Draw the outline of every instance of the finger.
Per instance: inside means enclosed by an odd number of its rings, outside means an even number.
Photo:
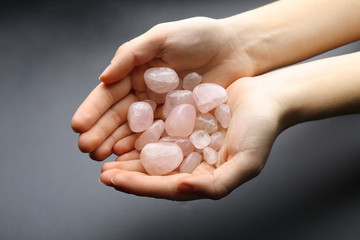
[[[96,151],[91,152],[89,156],[94,160],[101,161],[105,159],[111,155],[112,153],[112,149],[115,143],[121,139],[133,134],[127,123],[124,123],[111,134],[99,147],[94,150]],[[132,158],[135,159],[137,158]]]
[[[113,147],[113,153],[119,156],[130,151],[134,150],[135,146],[135,142],[138,137],[140,134],[141,133],[137,133],[124,138],[115,143],[115,144]]]
[[[141,196],[145,196],[157,198],[162,198],[174,200],[189,200],[198,199],[202,197],[191,193],[192,194],[178,192],[177,190],[180,179],[190,175],[185,173],[161,176],[151,176],[142,172],[120,170],[111,172],[111,176],[108,175],[107,178],[112,176],[111,181],[114,187],[119,190],[124,192],[133,194]],[[108,172],[104,172],[104,174]]]
[[[124,98],[111,107],[95,124],[91,129],[84,133],[80,134],[78,142],[79,147],[81,151],[86,152],[92,152],[105,141],[106,138],[111,134],[122,124],[127,120],[127,115],[128,109],[131,104],[137,100],[133,94],[129,94]]]
[[[125,161],[129,160],[138,159],[140,158],[140,153],[136,150],[134,150],[123,154],[118,157],[115,161]]]
[[[147,32],[132,40],[120,46],[110,64],[104,71],[100,76],[100,80],[106,83],[112,83],[117,81],[121,79],[134,69],[134,67],[139,66],[149,61],[155,57],[161,50],[162,44],[165,38],[165,34],[158,30],[153,28]]]
[[[93,90],[77,110],[72,119],[71,125],[73,130],[76,132],[82,133],[88,131],[97,121],[113,104],[117,102],[129,93],[131,89],[131,82],[130,77],[126,77],[120,82],[115,84],[109,85],[105,85],[101,83]]]
[[[139,172],[146,173],[146,171],[138,158],[135,160],[122,161],[110,162],[104,163],[101,171],[104,172],[111,169],[119,169],[131,171],[135,171]]]

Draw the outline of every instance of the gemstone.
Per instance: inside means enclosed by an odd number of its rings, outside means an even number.
[[[228,97],[226,90],[222,87],[216,84],[212,83],[204,83],[197,85],[193,90],[193,97],[198,108],[200,112],[205,113],[215,108],[219,105],[227,101]]]
[[[181,137],[185,137],[189,136],[192,132],[194,127],[196,115],[196,112],[194,106],[190,104],[181,104],[177,106],[170,112],[170,113],[168,117],[165,122],[165,127],[166,131],[169,136]]]
[[[217,151],[221,148],[224,142],[225,137],[223,133],[219,131],[214,133],[211,136],[211,142],[209,146],[210,147]]]
[[[197,149],[202,149],[206,147],[210,144],[211,140],[211,138],[207,132],[203,130],[195,130],[191,135],[189,139]]]
[[[179,172],[182,173],[190,173],[200,164],[201,160],[201,154],[200,154],[196,152],[192,152],[184,159],[179,168]]]
[[[212,114],[208,113],[201,113],[196,117],[194,129],[197,130],[204,130],[210,134],[211,134],[217,131],[218,129],[218,124],[216,119]]]
[[[139,136],[135,142],[135,146],[136,150],[140,151],[146,144],[151,143],[157,142],[159,139],[164,130],[164,124],[163,120],[158,120],[154,122],[151,127],[150,127],[144,132]]]
[[[223,128],[228,128],[229,125],[231,120],[231,114],[229,105],[225,104],[220,104],[220,105],[216,107],[215,113],[214,113],[216,118],[220,123]]]
[[[155,103],[160,104],[164,103],[165,102],[166,94],[167,93],[162,93],[162,94],[151,91],[149,88],[146,88],[147,94],[151,101],[152,99]]]
[[[190,153],[194,151],[195,149],[195,148],[191,141],[187,138],[178,138],[175,142],[182,150],[183,151],[183,155],[186,156]]]
[[[157,104],[154,100],[148,99],[142,101],[145,102],[146,102],[150,104],[154,112],[156,110]]]
[[[183,79],[183,89],[192,91],[196,85],[197,86],[202,80],[202,76],[195,72],[194,72],[187,74]]]
[[[132,131],[135,132],[141,132],[147,129],[152,125],[154,117],[153,110],[150,104],[145,102],[135,102],[131,104],[129,108],[127,117],[129,126]]]
[[[164,117],[167,117],[173,108],[174,108],[178,105],[187,103],[190,104],[192,104],[196,109],[196,105],[194,101],[192,96],[192,92],[188,90],[175,90],[171,91],[166,94],[165,103],[163,107],[163,113]]]
[[[176,169],[181,163],[183,159],[182,149],[175,143],[159,142],[156,143],[150,143],[144,146],[140,154],[140,160],[148,174],[153,175],[163,175],[168,173]]]
[[[205,161],[210,164],[215,164],[217,161],[217,152],[213,149],[211,147],[208,147],[204,148],[203,152]]]
[[[154,68],[151,68],[145,71],[144,76],[145,83],[148,88],[154,92],[159,93],[165,93],[175,89],[178,86],[179,82],[179,78],[177,74],[173,69],[165,67],[158,67]]]

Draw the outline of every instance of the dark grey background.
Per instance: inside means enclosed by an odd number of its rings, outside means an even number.
[[[71,117],[81,102],[98,83],[97,77],[107,65],[120,44],[142,33],[157,23],[201,15],[218,18],[229,16],[265,4],[271,1],[183,1],[116,1],[2,1],[0,11],[0,137],[0,239],[186,239],[323,239],[360,239],[360,115],[352,115],[301,124],[285,131],[276,141],[266,167],[258,177],[240,187],[227,197],[218,201],[204,200],[183,203],[132,196],[113,190],[98,182],[101,164],[91,160],[77,149],[77,136],[70,128]],[[320,56],[331,56],[360,50],[358,42]]]

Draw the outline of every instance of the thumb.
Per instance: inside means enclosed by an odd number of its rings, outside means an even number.
[[[99,78],[102,82],[107,83],[113,83],[122,79],[137,66],[141,65],[151,60],[158,55],[164,42],[165,36],[158,28],[153,28],[136,38],[132,39],[132,40],[121,45],[118,49],[109,66],[102,73]]]

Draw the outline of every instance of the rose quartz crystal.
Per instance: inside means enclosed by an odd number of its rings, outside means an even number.
[[[183,79],[183,89],[192,91],[196,85],[197,86],[202,80],[202,76],[195,72],[194,72],[187,74]]]
[[[170,112],[170,113],[168,117],[165,122],[165,127],[166,131],[169,136],[182,137],[186,137],[190,135],[193,130],[195,122],[196,114],[196,112],[194,106],[190,104],[181,104],[177,106]]]
[[[150,104],[154,112],[156,110],[157,104],[154,100],[148,99],[142,101],[145,102],[146,102]]]
[[[216,109],[214,114],[215,114],[216,119],[218,120],[223,128],[228,128],[229,125],[231,120],[231,116],[230,109],[229,105],[225,104],[220,104]]]
[[[163,107],[163,113],[164,117],[167,117],[173,108],[174,108],[178,105],[187,103],[190,104],[192,104],[196,109],[196,105],[194,101],[192,96],[192,92],[187,90],[175,90],[168,92],[166,95],[165,103]]]
[[[197,105],[200,112],[205,113],[215,108],[219,105],[227,101],[228,97],[226,90],[222,87],[216,84],[212,83],[204,83],[196,86],[193,90],[193,97]]]
[[[150,104],[145,102],[135,102],[131,104],[129,108],[127,117],[129,126],[132,131],[135,132],[141,132],[147,129],[151,126],[153,122],[154,116],[152,108]]]
[[[211,136],[211,142],[209,146],[210,147],[217,151],[221,148],[224,142],[225,137],[223,133],[219,131],[214,133]]]
[[[158,142],[156,143],[150,143],[144,146],[140,154],[140,160],[148,174],[153,175],[163,175],[168,173],[172,171],[178,167],[183,160],[183,156],[181,148],[175,143]]]
[[[139,136],[135,142],[135,147],[139,152],[146,144],[150,143],[153,143],[158,141],[160,137],[164,130],[164,124],[163,120],[158,120],[154,122],[150,128],[149,128]]]
[[[202,149],[206,147],[210,144],[211,140],[211,138],[207,132],[203,130],[195,130],[191,135],[189,139],[197,149]]]
[[[210,164],[215,164],[217,161],[217,152],[213,149],[211,147],[208,147],[204,148],[203,152],[205,161]]]
[[[184,159],[179,168],[179,172],[182,173],[190,173],[200,164],[201,160],[201,154],[200,154],[196,152],[192,152]]]
[[[154,92],[159,93],[165,93],[175,89],[178,86],[179,82],[179,78],[177,74],[173,69],[165,67],[159,67],[155,68],[151,68],[145,71],[144,75],[145,83],[148,88]]]
[[[185,156],[187,156],[187,155],[195,150],[195,148],[191,141],[187,138],[178,138],[175,143],[182,149],[184,157]]]
[[[151,91],[149,88],[146,88],[147,93],[150,99],[154,101],[155,103],[160,104],[164,103],[165,102],[166,94],[167,93],[162,93],[162,94]]]
[[[194,129],[197,130],[204,130],[210,134],[211,134],[217,131],[218,129],[218,124],[216,119],[212,114],[208,113],[201,113],[196,117]]]

